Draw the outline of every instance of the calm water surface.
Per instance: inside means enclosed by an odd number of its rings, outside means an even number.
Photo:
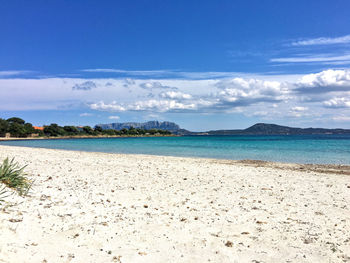
[[[232,159],[236,160],[247,159],[285,162],[304,163],[335,164],[350,164],[350,135],[334,135],[280,136],[240,136],[195,136],[173,137],[118,138],[75,139],[53,140],[2,141],[0,145],[8,145],[73,150],[114,153],[122,153],[145,154],[190,157],[199,157],[223,159]]]

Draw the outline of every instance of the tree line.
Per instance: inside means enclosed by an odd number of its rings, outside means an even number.
[[[27,137],[34,133],[36,133],[36,131],[32,125],[31,123],[27,123],[22,119],[15,117],[5,120],[0,118],[0,137],[4,137],[6,133],[10,133],[12,137]]]
[[[156,129],[143,129],[131,127],[128,129],[117,130],[111,129],[103,129],[99,126],[96,126],[93,128],[89,126],[78,127],[74,126],[60,126],[54,123],[43,127],[43,130],[39,130],[35,129],[31,123],[26,123],[22,118],[13,117],[6,120],[0,118],[0,137],[5,137],[6,133],[10,133],[11,137],[28,137],[33,134],[37,134],[37,136],[46,136],[50,137],[69,136],[99,136],[103,135],[112,136],[133,136],[156,135],[171,135],[171,132],[166,130]]]

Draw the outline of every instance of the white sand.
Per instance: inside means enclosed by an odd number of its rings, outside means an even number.
[[[328,262],[350,262],[350,175],[319,173],[303,170],[280,169],[204,159],[94,153],[0,146],[0,162],[7,156],[14,157],[22,164],[28,164],[27,171],[31,179],[35,180],[30,196],[23,198],[14,195],[1,205],[0,218],[0,262]]]

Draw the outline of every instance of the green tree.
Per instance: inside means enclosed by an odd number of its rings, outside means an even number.
[[[45,135],[50,136],[54,136],[54,137],[58,136],[62,136],[66,135],[66,134],[65,130],[61,127],[54,123],[44,127],[44,131]]]
[[[94,127],[94,130],[99,133],[102,133],[103,131],[102,127],[97,125]]]
[[[10,124],[9,129],[10,134],[11,132],[11,137],[27,137],[26,129],[25,129],[24,125],[19,124],[19,123],[14,122]]]
[[[26,122],[22,119],[17,117],[13,117],[8,119],[7,118],[7,122],[10,124],[15,123],[22,125],[26,124],[24,123]]]
[[[32,125],[31,123],[25,123],[24,126],[25,132],[27,137],[28,136],[32,134],[37,132],[36,131]]]
[[[120,130],[120,132],[123,136],[124,135],[128,134],[128,130],[125,128],[124,128]]]
[[[162,135],[169,135],[172,133],[170,131],[166,130],[158,129],[157,132],[158,133]]]
[[[138,134],[137,130],[133,127],[130,127],[127,133],[127,134],[132,135],[137,135]]]
[[[9,123],[5,120],[0,118],[0,136],[3,137],[4,137],[7,132],[9,132]]]
[[[35,130],[35,133],[39,134],[39,136],[45,136],[45,134],[43,130]]]
[[[79,134],[79,130],[74,126],[64,126],[63,128],[67,135],[77,135]]]
[[[116,135],[116,131],[113,129],[107,129],[102,131],[103,134],[111,136]]]
[[[138,134],[141,135],[145,135],[146,134],[146,130],[144,129],[139,128],[137,129],[136,129]]]
[[[148,130],[148,133],[152,135],[154,135],[158,132],[157,131],[156,129],[152,129]]]
[[[84,126],[83,128],[83,132],[89,135],[93,135],[94,134],[94,130],[89,126]]]

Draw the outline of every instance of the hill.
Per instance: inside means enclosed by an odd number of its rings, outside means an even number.
[[[158,129],[170,131],[174,134],[179,135],[297,135],[338,134],[350,134],[350,129],[336,129],[314,128],[298,128],[278,125],[274,124],[258,123],[252,126],[245,129],[219,130],[213,130],[205,132],[193,132],[180,128],[180,126],[173,122],[168,122],[150,121],[142,123],[135,122],[119,123],[103,124],[99,124],[95,126],[100,126],[103,130],[110,129],[120,130],[124,128],[129,129],[130,127],[146,129]]]
[[[313,135],[320,134],[350,134],[350,129],[335,129],[313,128],[297,128],[277,125],[275,124],[258,123],[248,128],[241,130],[218,130],[208,131],[207,134],[212,135],[310,135],[315,134]]]

